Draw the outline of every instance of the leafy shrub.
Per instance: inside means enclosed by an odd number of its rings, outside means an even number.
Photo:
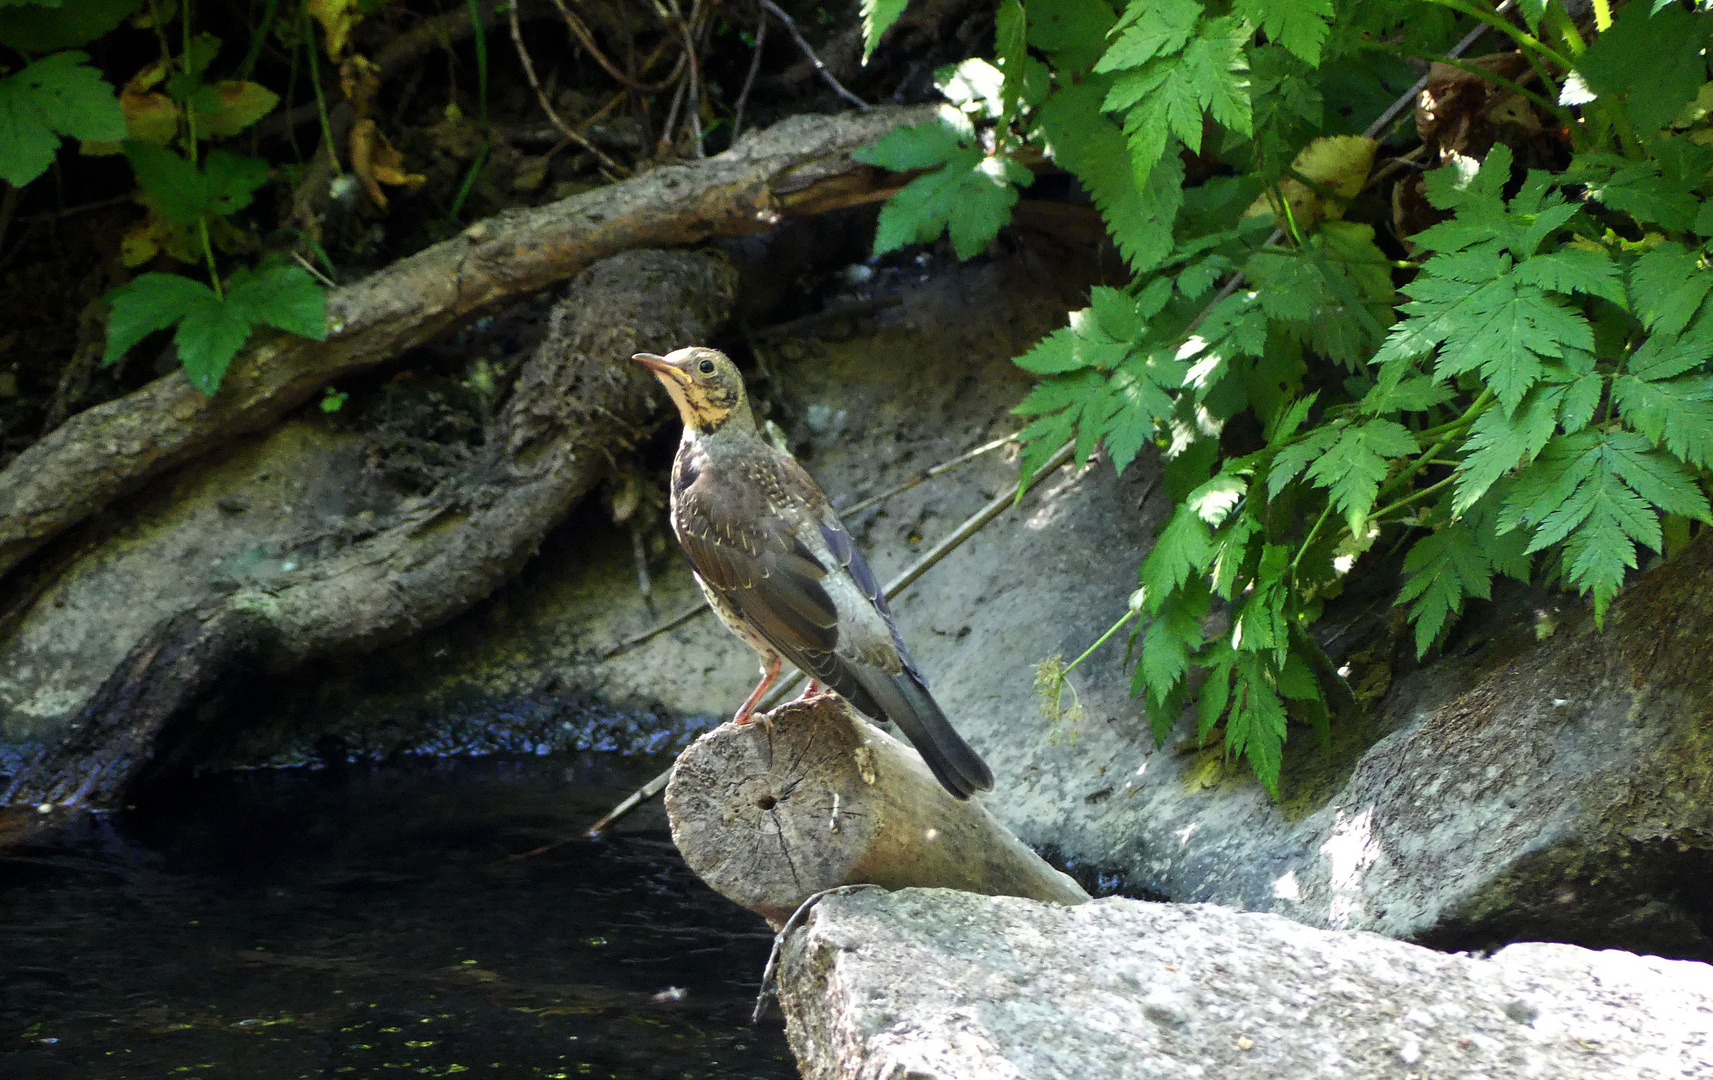
[[[1140,568],[1140,589],[1119,624],[1139,617],[1134,685],[1161,742],[1192,704],[1203,741],[1219,735],[1275,796],[1290,718],[1326,731],[1339,677],[1308,631],[1357,558],[1406,545],[1396,603],[1405,606],[1419,655],[1443,641],[1471,597],[1487,598],[1495,575],[1551,580],[1589,598],[1599,621],[1644,548],[1663,553],[1713,516],[1705,491],[1713,455],[1713,273],[1706,254],[1713,227],[1707,54],[1713,14],[1668,0],[1594,5],[1593,25],[1579,27],[1556,0],[1526,0],[1502,12],[1477,0],[1133,0],[1119,13],[1100,0],[1001,0],[994,55],[941,72],[942,121],[893,134],[865,156],[872,164],[919,173],[883,209],[876,251],[948,233],[960,257],[982,251],[1008,217],[1032,155],[1071,173],[1094,203],[1134,277],[1126,289],[1095,288],[1090,305],[1016,362],[1041,380],[1021,404],[1028,471],[1073,439],[1079,464],[1100,448],[1121,471],[1150,443],[1159,449],[1176,507]],[[1465,146],[1435,128],[1416,229],[1404,244],[1344,215],[1366,185],[1383,127],[1363,131],[1413,79],[1402,58],[1437,60],[1478,80],[1534,139],[1527,169],[1502,136]],[[1455,43],[1478,27],[1513,51],[1498,64],[1448,60]],[[871,49],[903,5],[865,7]]]

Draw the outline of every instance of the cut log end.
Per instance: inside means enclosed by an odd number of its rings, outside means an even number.
[[[1072,879],[1051,867],[988,813],[978,800],[955,800],[933,777],[914,751],[854,714],[840,698],[827,694],[783,706],[751,725],[725,724],[705,735],[679,757],[664,797],[674,839],[688,864],[716,891],[766,918],[778,929],[804,899],[830,887],[866,883],[888,888],[941,887],[1074,905],[1089,898]]]

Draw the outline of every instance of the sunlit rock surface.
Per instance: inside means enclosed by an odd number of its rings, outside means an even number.
[[[1316,930],[1277,916],[1110,898],[1070,908],[944,890],[870,891],[822,899],[784,950],[780,991],[791,1042],[806,1080],[1129,1080],[1133,1078],[1350,1078],[1459,1077],[1468,1080],[1620,1080],[1713,1075],[1713,969],[1698,963],[1547,944],[1513,945],[1489,959],[1444,954],[1371,934]]]

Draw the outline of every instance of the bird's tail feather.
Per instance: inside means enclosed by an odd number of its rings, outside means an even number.
[[[870,668],[861,672],[860,682],[886,718],[895,724],[917,750],[940,783],[955,796],[961,799],[993,788],[993,777],[985,762],[956,732],[927,689],[908,670],[895,676]]]

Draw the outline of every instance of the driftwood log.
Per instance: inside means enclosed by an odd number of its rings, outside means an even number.
[[[942,887],[992,895],[1010,895],[1063,904],[1078,904],[1090,898],[1073,880],[1041,859],[987,812],[978,799],[955,800],[935,780],[914,750],[854,714],[836,695],[825,694],[779,707],[760,721],[742,726],[727,723],[703,736],[679,757],[664,798],[674,840],[689,866],[720,894],[759,914],[779,930],[804,900],[831,887],[867,883],[889,888]]]
[[[152,478],[230,443],[233,436],[264,429],[333,380],[376,366],[508,300],[516,299],[628,249],[675,246],[767,231],[786,218],[884,198],[896,182],[848,157],[900,125],[930,121],[934,111],[925,107],[793,118],[742,140],[730,151],[705,160],[669,166],[547,206],[501,214],[332,294],[326,342],[272,333],[258,334],[234,359],[218,395],[207,399],[178,371],[126,396],[79,413],[17,457],[0,474],[0,577],[51,538]]]
[[[648,431],[660,395],[656,383],[627,359],[638,350],[663,351],[706,338],[726,320],[734,299],[736,272],[715,254],[634,250],[606,260],[581,275],[554,310],[547,337],[523,366],[485,441],[487,452],[425,495],[407,500],[363,537],[297,537],[302,565],[286,578],[216,596],[187,594],[175,599],[184,606],[136,644],[58,742],[45,747],[0,790],[0,803],[44,803],[67,807],[111,805],[139,767],[160,757],[163,729],[237,666],[285,670],[337,651],[371,649],[458,615],[514,575],[571,507],[607,476],[610,461]],[[180,746],[196,733],[179,730],[167,742]]]

